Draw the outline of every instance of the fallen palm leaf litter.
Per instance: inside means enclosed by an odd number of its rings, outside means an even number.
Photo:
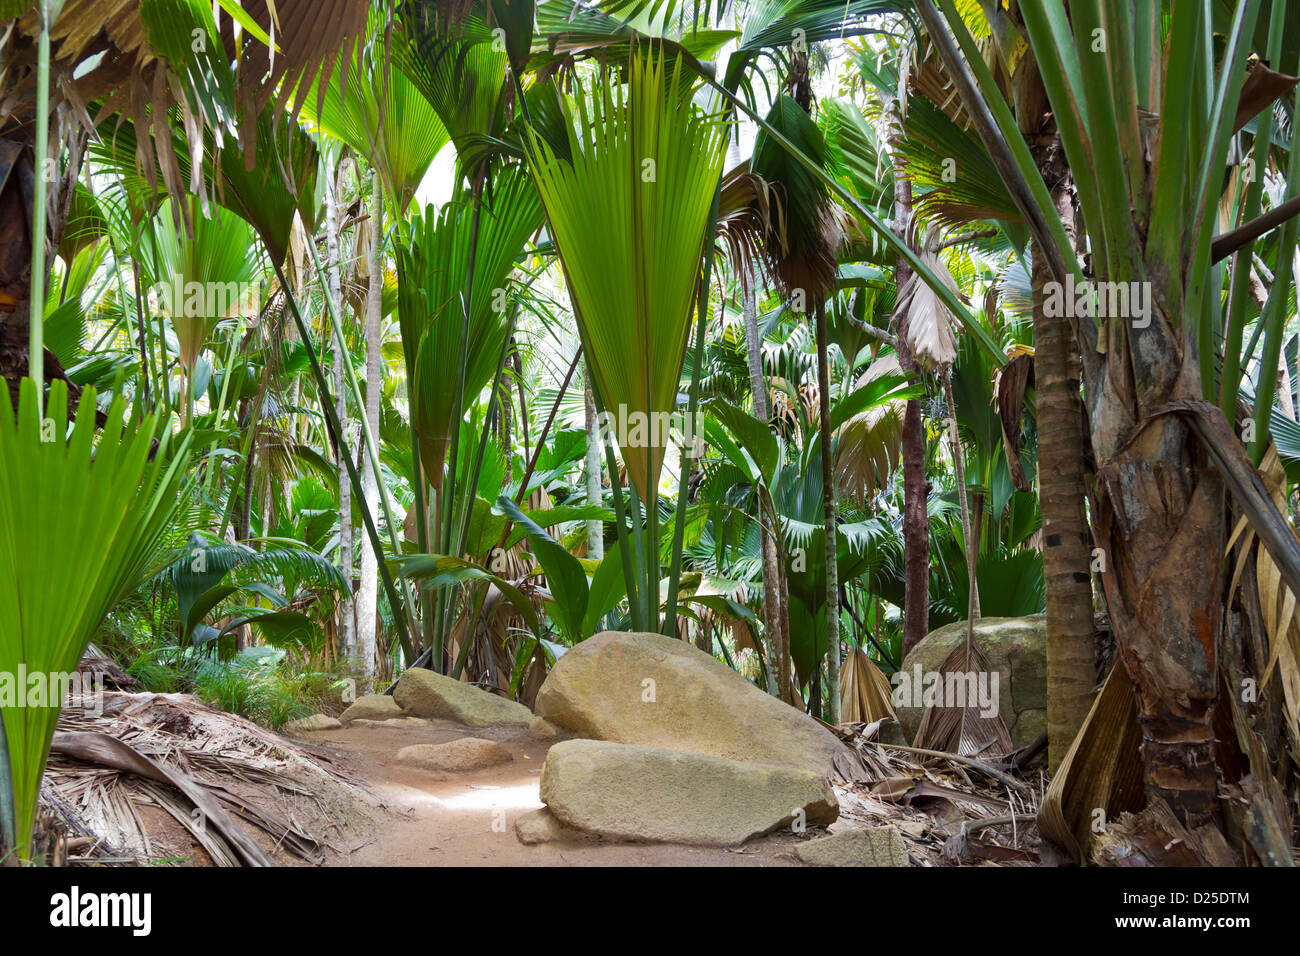
[[[348,852],[367,832],[376,802],[363,785],[333,765],[328,755],[283,738],[240,717],[209,708],[190,695],[106,692],[102,696],[102,714],[90,713],[72,699],[60,717],[41,793],[41,806],[69,836],[68,864],[131,865],[161,862],[210,863],[217,866],[270,865],[279,852],[313,863],[323,862],[325,851]]]

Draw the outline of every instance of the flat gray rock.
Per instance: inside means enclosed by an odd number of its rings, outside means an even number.
[[[801,862],[816,866],[866,867],[906,867],[909,863],[909,856],[905,841],[900,832],[892,826],[880,826],[867,829],[848,829],[801,844],[794,853]]]
[[[461,772],[492,766],[511,761],[511,755],[496,742],[477,738],[468,737],[439,744],[420,744],[404,747],[398,751],[397,758],[399,762],[429,770]]]
[[[590,740],[569,740],[551,747],[543,767],[539,796],[562,824],[610,839],[709,846],[734,846],[797,821],[807,825],[832,823],[838,816],[838,803],[830,783],[820,774],[797,768],[742,762],[706,755]]]

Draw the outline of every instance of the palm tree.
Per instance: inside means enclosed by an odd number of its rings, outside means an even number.
[[[535,126],[530,132],[530,164],[567,279],[599,410],[628,426],[617,437],[633,492],[625,510],[623,496],[615,490],[621,553],[634,557],[626,566],[635,628],[646,631],[659,629],[660,570],[658,557],[659,479],[666,447],[661,428],[674,410],[691,315],[700,285],[701,263],[715,186],[719,183],[726,145],[719,117],[704,113],[677,90],[690,88],[681,59],[633,48],[626,90],[615,82],[587,92],[566,115],[564,139],[549,143]],[[625,516],[631,516],[633,536],[627,537]],[[611,476],[618,475],[609,449]]]
[[[283,111],[300,78],[326,73],[343,47],[355,44],[362,35],[369,0],[344,0],[334,6],[335,29],[328,31],[313,29],[319,11],[315,0],[279,0],[233,16],[234,0],[221,0],[219,10],[228,11],[218,23],[210,6],[173,4],[148,0],[128,9],[110,0],[15,2],[0,7],[8,90],[0,125],[0,138],[8,144],[14,165],[31,171],[46,160],[33,154],[38,141],[43,145],[49,114],[40,104],[69,117],[68,129],[80,130],[82,122],[92,122],[79,104],[101,103],[99,122],[118,114],[130,119],[138,130],[154,130],[150,116],[176,105],[176,89],[195,104],[187,132],[192,142],[201,141],[203,130],[221,128],[236,135],[250,162],[255,158],[258,142],[256,124],[232,130],[229,122],[237,115],[256,115],[273,101]],[[14,310],[0,327],[0,368],[16,398],[18,380],[27,373],[29,328],[38,343],[41,329],[29,319],[32,285],[29,264],[46,261],[42,251],[34,261],[31,239],[20,231],[10,239],[21,244],[0,269],[0,292],[14,299]],[[156,144],[149,135],[140,137],[142,165],[152,179],[157,159],[162,182],[175,197],[186,192],[179,164],[169,144]],[[68,196],[80,173],[80,149],[72,150],[69,163],[60,162],[52,196]],[[57,245],[69,207],[59,203],[48,218],[48,235]],[[18,192],[20,177],[7,176],[2,185],[11,202],[26,206]],[[201,88],[186,79],[214,72],[226,81]],[[272,57],[268,47],[273,5],[280,47]],[[118,28],[88,33],[81,25],[111,22]],[[45,178],[37,175],[38,195],[45,197]],[[189,214],[184,203],[177,205],[178,217]]]
[[[1216,822],[1218,777],[1213,724],[1218,697],[1224,591],[1220,561],[1188,562],[1187,555],[1222,555],[1227,536],[1226,488],[1293,589],[1300,583],[1300,554],[1289,528],[1266,495],[1218,406],[1206,400],[1220,395],[1215,327],[1224,319],[1212,264],[1215,215],[1229,144],[1242,124],[1273,99],[1243,100],[1246,58],[1262,4],[1236,4],[1217,68],[1205,39],[1213,28],[1196,4],[1172,4],[1168,43],[1164,42],[1161,4],[1136,10],[1076,2],[1067,14],[1060,0],[1018,7],[1079,192],[1096,279],[1149,295],[1149,308],[1071,317],[1093,423],[1090,437],[1098,481],[1092,534],[1108,560],[1102,580],[1123,659],[1136,690],[1148,802],[1165,801],[1190,827]],[[1086,282],[1060,217],[1013,116],[952,4],[921,0],[917,7],[985,146],[1030,226],[1056,283]],[[1266,314],[1264,381],[1271,375],[1267,345],[1281,336],[1281,309]],[[1284,4],[1273,4],[1269,34],[1280,45]],[[1295,241],[1293,219],[1281,231],[1287,256]],[[1284,297],[1288,270],[1276,273],[1273,294]],[[1213,83],[1214,97],[1198,98],[1192,91]],[[1300,172],[1293,141],[1289,173]],[[1270,401],[1259,416],[1266,427]],[[1238,383],[1222,383],[1233,394]]]

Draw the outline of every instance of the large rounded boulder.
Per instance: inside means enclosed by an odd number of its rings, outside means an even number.
[[[997,708],[1016,748],[1028,745],[1046,729],[1046,619],[1044,614],[1020,618],[983,618],[974,623],[974,638],[989,667],[989,677],[997,673],[996,699]],[[898,674],[893,677],[895,708],[907,740],[913,740],[924,713],[923,692],[915,689],[924,685],[928,675],[937,674],[950,653],[966,639],[967,622],[959,621],[931,632],[908,653]],[[991,692],[993,687],[991,680],[986,679],[985,687]]]
[[[585,738],[701,754],[734,760],[789,766],[850,779],[862,777],[862,763],[838,738],[817,721],[764,692],[724,664],[687,642],[651,633],[602,632],[568,650],[556,663],[536,697],[536,712],[547,721]]]

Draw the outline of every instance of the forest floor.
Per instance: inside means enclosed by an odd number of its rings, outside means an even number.
[[[780,832],[731,849],[669,845],[569,841],[524,845],[515,834],[516,818],[543,806],[538,794],[542,765],[551,743],[534,739],[522,729],[506,725],[470,729],[453,722],[436,720],[427,725],[368,724],[306,734],[308,745],[328,751],[333,762],[372,792],[378,802],[374,824],[355,846],[327,853],[326,866],[528,865],[549,866],[633,865],[700,866],[800,866],[791,851],[803,838],[789,832]],[[441,743],[468,736],[497,741],[514,758],[509,763],[463,772],[427,771],[398,762],[397,752],[408,745]],[[310,865],[284,855],[277,862],[292,865]]]

